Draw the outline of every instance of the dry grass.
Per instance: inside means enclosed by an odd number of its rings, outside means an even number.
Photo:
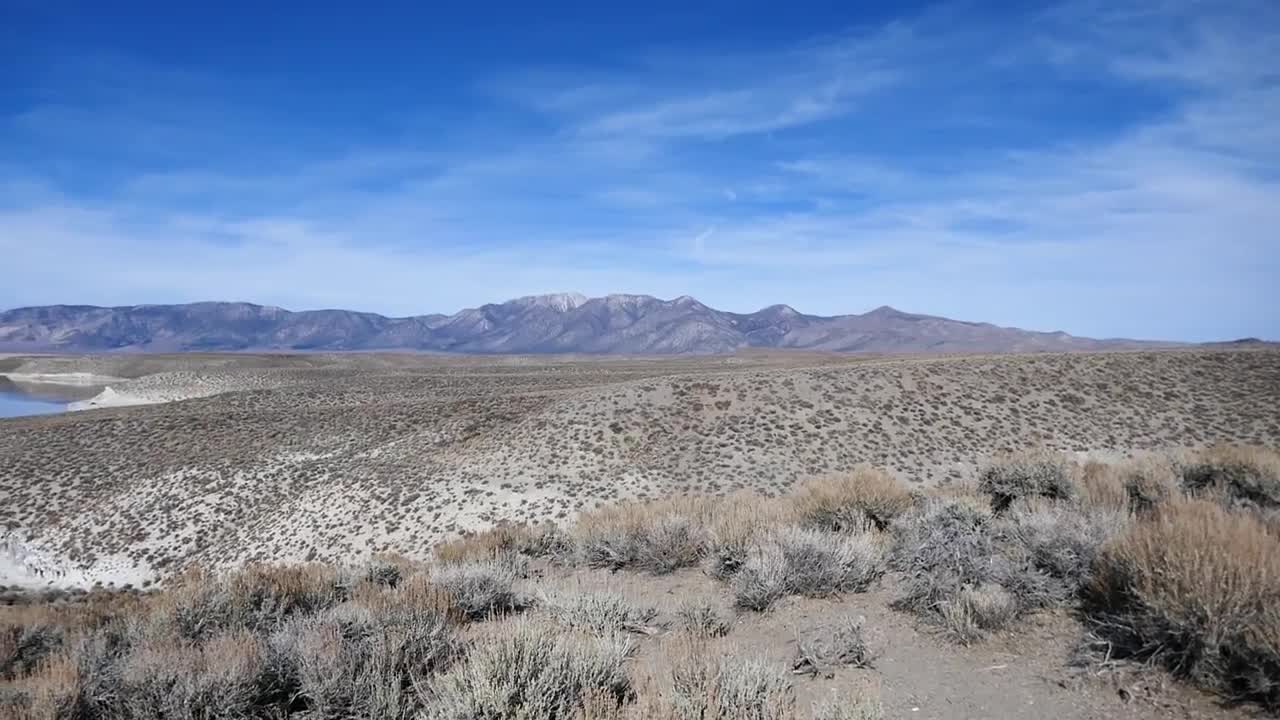
[[[687,601],[680,604],[675,613],[679,628],[689,635],[700,638],[716,638],[728,635],[732,628],[731,619],[727,611],[718,606],[705,602]]]
[[[763,498],[756,494],[740,492],[723,499],[715,506],[708,529],[707,570],[712,576],[725,580],[737,573],[746,563],[761,534],[771,528],[788,524],[795,520],[794,506],[785,499],[775,499]]]
[[[1149,521],[1138,523],[1102,551],[1096,575],[1086,594],[1086,608],[1100,635],[1110,642],[1116,655],[1155,660],[1181,675],[1232,698],[1257,700],[1272,707],[1280,707],[1280,542],[1249,514],[1233,513],[1209,501],[1191,499],[1170,501]]]
[[[1080,480],[1082,500],[1086,505],[1106,511],[1116,512],[1127,511],[1140,514],[1151,512],[1163,503],[1179,494],[1180,486],[1177,467],[1167,458],[1155,455],[1148,455],[1140,458],[1113,464],[1092,462],[1085,465]]]
[[[910,489],[902,482],[883,470],[860,464],[849,473],[827,477],[803,483],[793,500],[796,516],[802,524],[823,530],[842,531],[885,530],[894,519],[913,506],[914,502]]]
[[[940,623],[947,636],[958,643],[967,644],[984,639],[989,631],[1006,629],[1024,610],[1016,597],[998,583],[963,586],[952,596],[941,602],[939,607]]]
[[[700,562],[706,551],[709,540],[707,526],[712,504],[704,498],[683,497],[670,500],[646,504],[604,508],[581,516],[574,527],[573,536],[579,559],[590,567],[625,568],[661,573],[668,573]]]
[[[476,533],[469,533],[461,537],[435,546],[433,556],[442,563],[453,563],[494,560],[515,556],[544,557],[559,557],[568,551],[568,539],[560,528],[552,524],[533,526],[525,524],[501,523],[492,528]]]

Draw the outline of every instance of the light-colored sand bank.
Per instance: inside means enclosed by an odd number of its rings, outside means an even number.
[[[72,372],[70,373],[0,373],[0,375],[8,378],[16,383],[30,383],[46,385],[89,386],[104,385],[112,383],[123,382],[122,378],[83,372]]]
[[[166,402],[162,399],[154,399],[119,391],[107,386],[102,392],[90,399],[69,403],[67,407],[68,411],[77,411],[102,408],[131,406],[151,404]]]
[[[120,587],[131,585],[138,587],[152,579],[154,573],[125,558],[113,557],[100,559],[90,569],[71,567],[32,545],[22,541],[10,534],[0,533],[0,585],[28,590],[61,589],[90,589],[96,585]]]

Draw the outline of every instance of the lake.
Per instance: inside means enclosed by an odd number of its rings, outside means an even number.
[[[66,402],[57,401],[34,396],[24,393],[0,388],[0,418],[56,413],[66,411]]]

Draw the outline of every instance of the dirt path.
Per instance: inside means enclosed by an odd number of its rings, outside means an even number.
[[[716,646],[724,654],[764,657],[781,668],[790,668],[796,656],[797,637],[812,637],[830,631],[844,615],[863,616],[872,646],[880,653],[872,669],[837,668],[830,676],[793,675],[798,706],[805,708],[838,692],[843,696],[853,689],[881,698],[885,718],[923,720],[988,720],[998,718],[1041,718],[1045,720],[1091,720],[1122,718],[1138,720],[1264,717],[1249,709],[1227,709],[1210,696],[1170,681],[1158,672],[1114,673],[1097,676],[1069,667],[1067,661],[1082,632],[1079,623],[1063,612],[1038,614],[1027,619],[1014,631],[969,647],[957,646],[918,624],[914,618],[889,608],[892,580],[872,592],[833,599],[788,598],[766,613],[738,613],[731,633]],[[632,573],[544,568],[546,575],[537,585],[576,591],[618,591],[636,603],[660,607],[666,619],[682,601],[699,600],[728,606],[730,599],[726,587],[694,569],[657,577]],[[637,668],[664,672],[662,640],[645,638]]]

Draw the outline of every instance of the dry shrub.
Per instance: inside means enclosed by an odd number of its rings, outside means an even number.
[[[189,575],[181,586],[143,602],[128,605],[133,611],[114,618],[94,612],[20,612],[18,617],[62,620],[63,644],[34,665],[14,662],[18,717],[129,720],[140,719],[281,717],[293,711],[315,718],[360,716],[408,719],[420,708],[414,686],[454,656],[453,629],[437,590],[415,575],[392,586],[365,579],[349,591],[356,599],[331,607],[332,598],[349,592],[333,580],[342,573],[274,570],[250,571],[223,578]]]
[[[555,628],[519,621],[500,634],[485,635],[474,643],[463,659],[428,683],[426,717],[448,720],[564,720],[581,715],[589,702],[598,713],[603,700],[615,708],[633,699],[634,691],[625,666],[635,647],[621,636],[599,639],[590,639],[569,635]]]
[[[1236,504],[1251,508],[1266,509],[1280,508],[1280,454],[1268,448],[1245,446],[1217,446],[1185,458],[1179,468],[1184,489],[1191,494],[1212,494],[1228,504]]]
[[[1001,536],[1008,526],[996,519],[991,509],[974,497],[932,498],[899,520],[892,528],[895,540],[891,566],[903,572],[899,593],[893,603],[896,608],[912,612],[947,629],[952,636],[966,642],[978,638],[984,630],[999,629],[1025,611],[1061,602],[1063,585],[1037,566],[1034,557],[1026,548]],[[1004,611],[1005,602],[983,603],[987,600],[1002,599],[1011,598],[1012,612]]]
[[[468,535],[436,546],[432,554],[440,563],[451,563],[494,560],[508,556],[557,557],[566,555],[572,550],[570,541],[563,531],[551,523],[534,526],[525,524],[503,523],[481,532]]]
[[[698,563],[706,552],[708,543],[707,521],[710,515],[711,501],[705,498],[683,497],[671,500],[645,504],[604,508],[581,516],[573,533],[579,559],[589,567],[626,568],[665,574]]]
[[[1131,518],[1127,511],[1099,508],[1087,509],[1073,503],[1046,501],[1038,498],[1018,500],[999,523],[999,530],[1005,538],[1025,549],[1033,565],[1058,582],[1059,587],[1053,591],[1063,597],[1073,596],[1088,577],[1101,545],[1127,528]]]
[[[469,561],[443,566],[432,571],[430,582],[448,597],[451,605],[467,619],[478,620],[524,609],[531,603],[514,588],[520,576],[510,563],[499,560]]]
[[[121,660],[119,671],[119,693],[124,716],[141,720],[197,720],[203,718],[245,718],[266,707],[283,704],[285,688],[276,684],[274,675],[269,672],[262,641],[247,631],[239,630],[213,638],[199,646],[177,640],[166,640],[140,645]]]
[[[1280,543],[1253,515],[1230,512],[1211,502],[1191,499],[1170,501],[1149,520],[1138,523],[1102,550],[1096,574],[1085,595],[1086,610],[1098,634],[1111,643],[1115,655],[1156,661],[1176,673],[1234,699],[1254,699],[1273,708],[1280,707]]]
[[[18,679],[14,684],[21,694],[18,717],[54,720],[92,720],[120,715],[122,698],[120,693],[119,662],[135,645],[135,627],[115,619],[81,636],[39,664],[35,673]]]
[[[793,500],[799,522],[806,526],[832,531],[860,531],[868,529],[884,530],[898,516],[912,507],[914,503],[913,495],[907,486],[887,472],[867,465],[859,465],[846,474],[813,480],[803,484]]]
[[[1103,463],[1091,461],[1085,465],[1080,480],[1080,500],[1084,506],[1110,512],[1129,512],[1140,515],[1150,513],[1166,501],[1180,495],[1179,471],[1168,458],[1152,455],[1115,463]]]
[[[743,567],[756,544],[759,536],[771,528],[788,523],[794,518],[794,508],[791,503],[746,492],[739,492],[725,498],[714,506],[710,517],[707,556],[707,573],[719,579],[727,580]]]
[[[51,623],[40,622],[29,624],[6,621],[0,624],[0,680],[11,680],[17,677],[29,674],[44,659],[63,645],[66,631],[64,627]]]
[[[993,528],[995,520],[989,508],[973,498],[931,498],[923,505],[902,518],[893,526],[894,548],[890,565],[904,573],[900,596],[894,601],[897,607],[925,615],[936,612],[963,587],[978,584],[987,578],[991,559],[997,551]]]
[[[792,666],[793,672],[817,675],[827,673],[834,667],[847,666],[858,668],[871,668],[876,655],[871,649],[865,635],[863,618],[846,616],[839,619],[835,629],[825,630],[811,638],[797,637],[798,655]]]
[[[1042,497],[1052,499],[1069,499],[1077,493],[1076,484],[1072,476],[1072,467],[1061,454],[1041,451],[1017,453],[1000,458],[982,470],[979,477],[979,490],[991,498],[992,509],[998,513],[1008,508],[1014,500],[1024,497]]]
[[[716,638],[726,636],[731,631],[731,621],[728,612],[718,606],[706,602],[692,601],[686,601],[677,608],[675,613],[680,629],[694,637],[703,638]]]
[[[983,584],[975,587],[966,586],[941,606],[941,623],[948,636],[959,643],[966,644],[982,639],[988,631],[1004,629],[1022,612],[1016,597],[999,584]]]
[[[230,630],[244,628],[267,633],[292,616],[312,614],[334,606],[348,596],[350,589],[337,569],[316,564],[295,566],[254,565],[223,577],[194,570],[179,578],[174,588],[159,596],[151,621],[169,625],[181,638],[199,640]]]
[[[1122,463],[1117,467],[1117,472],[1123,484],[1129,500],[1129,509],[1136,514],[1150,513],[1167,501],[1180,495],[1176,467],[1166,458],[1149,457]]]
[[[413,571],[413,565],[407,560],[400,557],[374,557],[360,574],[362,579],[356,584],[365,583],[381,587],[394,588],[409,574]]]
[[[35,604],[11,606],[0,609],[0,680],[11,680],[30,673],[44,660],[81,635],[91,632],[121,617],[138,617],[146,612],[143,598],[131,594],[117,593],[88,594],[83,601],[71,604]]]
[[[301,707],[312,718],[374,717],[385,718],[412,718],[422,706],[416,687],[457,655],[458,645],[454,628],[444,613],[417,607],[389,607],[382,610],[347,603],[315,616],[295,619],[271,637],[271,647],[278,656],[286,686],[292,688],[292,705]]]
[[[671,692],[659,701],[649,716],[670,720],[794,720],[794,697],[790,681],[783,673],[757,658],[714,656],[704,643],[692,642],[683,645],[667,657],[671,665]]]
[[[621,632],[651,634],[655,631],[653,623],[659,613],[655,608],[636,605],[620,594],[605,592],[575,592],[553,594],[545,597],[542,605],[551,617],[561,624],[573,629],[597,635],[609,635]]]
[[[795,594],[816,597],[846,592],[863,592],[885,572],[886,543],[878,534],[867,532],[852,535],[793,527],[774,528],[759,539],[742,568],[730,581],[737,607],[762,611],[784,596]]]

